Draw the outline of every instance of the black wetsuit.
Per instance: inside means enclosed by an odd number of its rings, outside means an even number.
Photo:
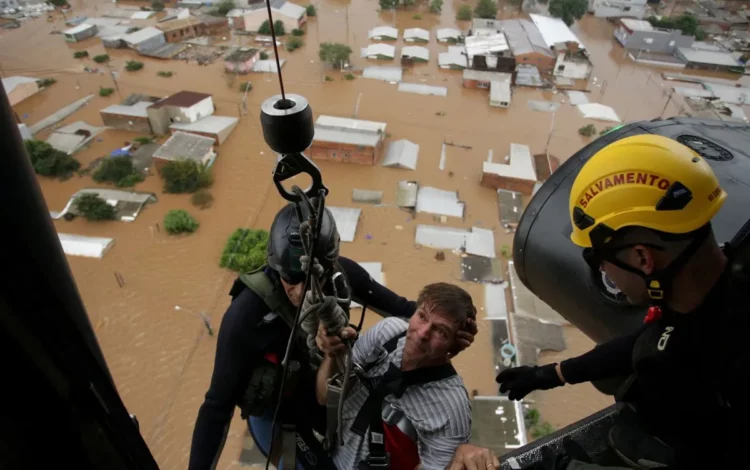
[[[645,427],[674,448],[679,468],[746,468],[748,459],[742,443],[747,431],[750,378],[750,346],[747,339],[750,334],[750,303],[743,299],[750,293],[745,286],[731,286],[726,272],[713,288],[700,307],[687,315],[665,310],[659,320],[644,325],[636,332],[600,345],[586,354],[561,362],[561,370],[568,384],[635,374],[635,403]]]
[[[209,469],[223,446],[223,440],[238,401],[246,389],[254,366],[269,351],[282,357],[289,338],[290,328],[279,316],[270,321],[263,320],[271,311],[256,293],[249,289],[244,289],[231,303],[222,320],[218,337],[214,368],[209,390],[199,411],[192,440],[189,469],[194,470]],[[411,317],[416,309],[416,303],[399,296],[373,280],[361,266],[349,259],[340,256],[339,263],[347,275],[352,291],[352,299],[383,316]],[[320,420],[326,410],[315,402],[314,377],[306,377],[311,380],[302,387],[300,400],[308,404],[312,421]]]

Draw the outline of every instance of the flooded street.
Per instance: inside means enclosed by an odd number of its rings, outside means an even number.
[[[267,228],[283,202],[270,180],[276,157],[263,140],[258,108],[265,99],[280,92],[275,74],[226,75],[221,59],[207,66],[137,56],[134,51],[105,49],[97,37],[72,45],[51,31],[67,28],[58,12],[53,23],[40,18],[0,34],[0,62],[4,74],[55,78],[57,83],[14,107],[21,121],[31,125],[77,99],[93,93],[94,99],[62,123],[80,121],[101,126],[100,110],[136,92],[161,97],[183,90],[212,93],[217,115],[241,118],[232,136],[220,146],[214,167],[213,206],[203,211],[190,205],[190,195],[162,194],[162,181],[152,173],[136,190],[156,192],[160,202],[148,206],[133,223],[55,220],[58,232],[115,238],[115,246],[100,260],[75,257],[68,258],[95,331],[124,403],[140,420],[141,432],[162,469],[186,469],[194,421],[210,380],[217,336],[208,336],[198,313],[205,312],[216,330],[230,299],[228,292],[236,273],[219,268],[219,258],[228,236],[238,227]],[[424,284],[440,281],[458,282],[472,294],[478,307],[485,305],[482,284],[462,283],[459,257],[447,251],[445,261],[435,261],[435,249],[414,247],[416,224],[440,224],[427,214],[410,215],[395,206],[397,182],[407,179],[445,190],[457,191],[466,205],[465,220],[449,217],[445,225],[464,228],[475,226],[495,229],[496,249],[513,241],[499,223],[496,191],[479,186],[482,165],[491,149],[498,163],[513,142],[530,146],[532,153],[544,153],[553,115],[529,109],[528,100],[565,101],[556,113],[548,153],[564,160],[591,140],[578,135],[579,127],[592,123],[600,130],[614,124],[584,119],[564,94],[515,87],[510,109],[489,107],[487,90],[462,88],[462,72],[438,69],[438,54],[448,49],[435,40],[435,27],[469,27],[454,20],[460,1],[446,1],[441,16],[428,13],[426,1],[406,11],[378,13],[376,0],[317,0],[318,17],[309,18],[304,47],[294,52],[279,51],[287,61],[282,69],[287,92],[306,96],[315,114],[352,117],[359,99],[357,118],[385,122],[390,141],[406,138],[420,145],[417,171],[316,161],[331,192],[327,204],[363,208],[355,242],[342,244],[342,254],[361,262],[382,262],[386,286],[412,299]],[[624,122],[652,118],[673,116],[684,112],[680,96],[667,103],[669,86],[659,76],[665,69],[632,63],[612,36],[613,24],[587,15],[572,28],[589,51],[594,65],[588,100],[612,106]],[[399,92],[394,84],[360,77],[348,82],[340,73],[326,69],[318,57],[318,44],[329,41],[349,43],[356,70],[371,65],[398,65],[396,61],[375,62],[359,58],[359,49],[368,45],[367,30],[380,25],[427,28],[431,33],[429,63],[405,69],[403,81],[448,87],[446,98]],[[535,395],[543,419],[560,428],[613,402],[586,384]],[[482,395],[495,395],[490,327],[482,321],[475,345],[454,360],[468,388]],[[39,178],[49,209],[60,212],[76,189],[96,186],[89,176],[74,176],[66,181]],[[137,133],[107,130],[75,156],[83,167],[137,137]],[[172,209],[187,209],[200,223],[199,231],[189,236],[171,236],[152,228]],[[235,467],[245,429],[237,412],[218,469]],[[542,361],[557,361],[586,351],[594,344],[571,326],[565,329],[568,350],[557,355],[542,355]],[[108,97],[99,97],[99,87],[115,87],[109,70],[88,59],[73,59],[73,51],[110,55],[119,90]],[[351,202],[354,188],[384,191],[383,206],[375,207]],[[74,1],[67,16],[100,14],[110,4]],[[247,97],[248,115],[241,114],[239,83],[250,80],[254,87]],[[443,140],[472,148],[448,147],[445,170],[438,168]],[[146,64],[139,72],[124,71],[123,65],[133,58]],[[227,37],[224,45],[251,44],[251,36]],[[99,68],[103,73],[83,73],[83,66]],[[114,272],[123,275],[126,284],[119,288]],[[157,77],[157,71],[172,71],[172,78]],[[50,129],[34,136],[45,139]],[[368,314],[368,325],[378,319]]]

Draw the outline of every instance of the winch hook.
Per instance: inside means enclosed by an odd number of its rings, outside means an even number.
[[[287,190],[281,183],[286,180],[300,174],[307,173],[313,182],[309,188],[304,189],[304,193],[310,198],[319,196],[322,189],[327,196],[328,188],[323,184],[321,172],[315,163],[302,153],[312,145],[314,134],[313,113],[306,98],[292,93],[285,96],[274,95],[263,102],[261,106],[261,114],[260,118],[265,141],[273,151],[280,155],[273,173],[273,180],[280,195],[289,202],[302,203],[301,196]]]

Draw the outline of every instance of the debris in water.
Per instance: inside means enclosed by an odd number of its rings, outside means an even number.
[[[441,111],[437,112],[436,111],[435,115],[440,116],[445,116],[446,114],[445,112]]]
[[[448,174],[449,177],[453,177],[454,176],[454,172],[453,171],[449,171]]]
[[[445,259],[445,255],[444,251],[440,250],[438,251],[437,251],[435,255],[435,259],[439,261],[444,261]]]
[[[397,225],[396,224],[395,229],[401,231],[399,230],[403,230],[403,226],[399,225]]]
[[[371,234],[366,234],[365,237],[366,240],[371,240],[373,238]]]

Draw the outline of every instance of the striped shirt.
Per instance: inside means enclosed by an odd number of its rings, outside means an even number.
[[[395,408],[402,410],[417,431],[419,455],[422,467],[427,470],[444,469],[448,466],[458,445],[469,441],[471,429],[471,406],[462,379],[457,375],[448,378],[408,388],[400,398],[390,394],[384,399]],[[340,470],[356,469],[359,462],[367,456],[369,449],[367,434],[362,438],[350,430],[357,414],[369,395],[369,389],[361,383],[356,383],[346,398],[343,408],[343,446],[336,449],[333,456],[336,467]],[[389,340],[406,331],[409,324],[402,319],[391,317],[380,321],[357,340],[352,352],[353,363],[364,366],[368,357],[374,357],[378,349],[384,352],[383,345]],[[364,374],[368,377],[383,375],[391,362],[400,369],[406,338],[399,339],[396,349],[379,361]]]

